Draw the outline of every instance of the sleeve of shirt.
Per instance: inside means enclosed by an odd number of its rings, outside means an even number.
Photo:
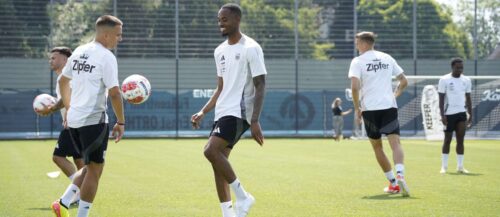
[[[217,60],[218,58],[217,59],[217,54],[215,50],[214,55],[214,59],[216,67],[216,72],[218,77],[222,77],[222,72],[221,74],[220,66]]]
[[[117,61],[115,57],[111,55],[106,55],[104,58],[104,62],[102,66],[103,68],[103,80],[104,84],[107,89],[110,89],[116,86],[119,86],[118,75]]]
[[[70,79],[72,79],[72,74],[71,65],[73,62],[73,61],[70,56],[67,61],[62,71],[62,75]]]
[[[395,59],[391,57],[392,61],[394,65],[392,73],[393,76],[398,76],[400,74],[404,72],[404,70],[400,67]]]
[[[261,75],[267,74],[264,61],[264,55],[261,47],[260,46],[256,46],[248,49],[247,53],[248,61],[249,64],[252,77],[255,77]]]
[[[471,80],[469,79],[467,79],[467,82],[466,93],[471,93],[471,87],[472,89],[471,85],[472,87]]]
[[[357,78],[361,78],[361,69],[356,58],[354,58],[351,62],[348,74],[348,78],[356,77]]]
[[[446,91],[446,85],[443,79],[440,79],[438,85],[438,92],[441,93],[445,93]]]

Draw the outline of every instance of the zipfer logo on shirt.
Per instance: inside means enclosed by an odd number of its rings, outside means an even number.
[[[83,72],[87,72],[92,73],[92,71],[96,66],[88,64],[86,60],[90,57],[86,54],[83,54],[78,58],[83,59],[83,62],[81,62],[78,60],[73,60],[73,65],[72,70],[77,71],[79,75],[81,71]]]
[[[381,62],[380,61],[379,59],[375,59],[374,61],[378,61],[378,65],[376,62],[375,64],[371,63],[366,64],[367,68],[367,72],[368,72],[372,71],[377,72],[377,70],[383,69],[387,69],[389,68],[389,64],[385,64]]]

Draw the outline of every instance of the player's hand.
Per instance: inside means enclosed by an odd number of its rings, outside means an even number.
[[[41,116],[47,116],[53,113],[52,107],[54,106],[44,106],[43,109],[36,109],[36,112]]]
[[[441,120],[444,126],[447,126],[447,119],[445,115],[442,115],[441,118]]]
[[[467,124],[467,128],[470,128],[472,125],[472,117],[470,116],[468,116]]]
[[[63,117],[64,115],[63,120],[63,125],[64,129],[68,129],[67,119],[67,115],[69,110],[69,107],[68,109],[65,113],[64,111]]]
[[[357,125],[360,125],[361,124],[362,116],[362,111],[358,108],[359,109],[355,109],[355,121]]]
[[[252,136],[257,143],[261,146],[264,144],[264,137],[262,133],[261,127],[259,122],[253,122],[250,127],[251,128],[251,132]]]
[[[192,128],[195,129],[199,129],[200,127],[200,123],[204,116],[204,115],[203,111],[200,111],[200,112],[193,114],[190,121],[191,121]]]
[[[117,123],[116,123],[113,128],[112,131],[112,135],[115,139],[115,143],[118,143],[121,139],[124,133],[124,127],[125,127],[124,125],[120,125]]]

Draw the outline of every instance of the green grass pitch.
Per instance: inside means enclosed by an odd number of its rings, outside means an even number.
[[[398,195],[386,195],[381,190],[388,184],[374,157],[371,147],[367,140],[345,140],[337,143],[330,139],[267,139],[262,149],[251,139],[243,139],[236,146],[230,158],[232,165],[245,188],[255,196],[256,202],[248,217],[287,217],[372,216],[500,216],[500,145],[498,141],[466,140],[465,166],[472,174],[464,175],[455,173],[456,157],[453,143],[449,161],[449,174],[439,175],[441,142],[429,142],[421,140],[402,140],[405,156],[406,177],[412,196],[406,199]],[[90,215],[94,217],[143,216],[200,217],[221,216],[210,165],[203,155],[203,149],[206,139],[154,139],[148,140],[126,139],[116,144],[110,140],[103,176]],[[53,216],[48,205],[62,194],[70,181],[62,174],[57,180],[46,177],[46,172],[58,170],[51,160],[55,140],[27,141],[0,141],[0,217]],[[385,151],[391,157],[390,148],[384,140]],[[76,216],[77,208],[70,208],[70,216]]]

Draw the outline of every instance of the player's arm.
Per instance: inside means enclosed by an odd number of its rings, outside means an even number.
[[[68,110],[70,106],[70,99],[71,95],[70,86],[70,78],[67,77],[63,75],[59,80],[59,86],[61,94],[61,100],[59,101],[62,101],[64,107]]]
[[[439,95],[439,106],[442,123],[446,126],[447,125],[447,121],[444,109],[445,93],[438,93]]]
[[[219,96],[223,88],[223,79],[222,77],[218,77],[218,81],[217,86],[213,94],[206,104],[204,105],[200,111],[192,115],[191,120],[192,127],[197,130],[200,126],[200,122],[203,118],[205,114],[211,111],[215,106]]]
[[[359,94],[361,85],[360,83],[360,79],[356,77],[351,77],[351,86],[352,96],[356,120],[358,123],[359,124],[361,120],[361,110],[359,102]]]
[[[466,105],[467,111],[469,115],[469,117],[467,121],[468,123],[467,122],[468,127],[470,127],[472,123],[472,105],[470,93],[466,93],[465,95],[466,101]]]
[[[262,132],[259,120],[260,120],[260,116],[263,106],[265,94],[265,74],[262,74],[257,76],[253,78],[253,82],[255,87],[255,91],[254,106],[252,115],[251,120],[251,132],[253,137],[258,144],[262,146],[264,142],[264,138]]]
[[[404,73],[400,73],[396,78],[398,81],[399,82],[394,93],[394,95],[396,98],[400,96],[405,88],[407,87],[408,83],[406,76],[405,77]]]
[[[123,102],[121,94],[120,89],[118,86],[114,86],[108,90],[108,95],[110,98],[112,107],[116,117],[117,121],[113,128],[113,136],[115,136],[115,142],[119,142],[121,139],[124,133],[125,117],[124,115]]]

